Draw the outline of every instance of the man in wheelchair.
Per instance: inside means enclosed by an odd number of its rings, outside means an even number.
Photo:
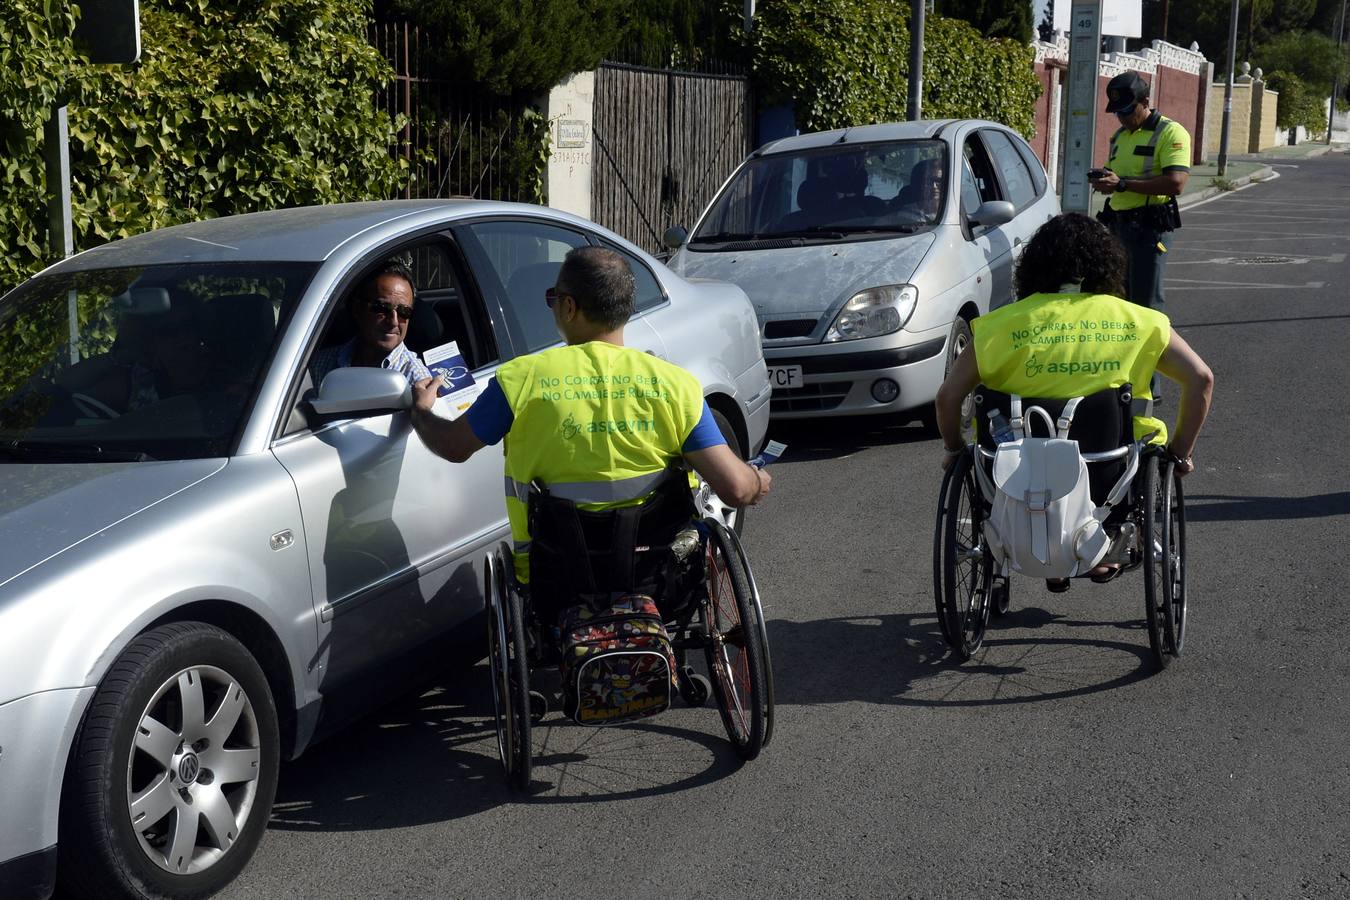
[[[1087,216],[1067,212],[1047,222],[1034,234],[1017,266],[1018,301],[977,318],[972,324],[974,338],[957,359],[939,391],[935,410],[944,444],[943,470],[970,455],[970,483],[977,488],[987,533],[976,535],[975,550],[999,558],[994,565],[1043,576],[1050,591],[1068,590],[1070,576],[1086,575],[1099,583],[1117,576],[1123,564],[1110,560],[1103,541],[1123,519],[1132,494],[1126,491],[1143,455],[1164,460],[1176,478],[1193,471],[1192,452],[1209,409],[1214,379],[1209,367],[1171,327],[1166,315],[1123,300],[1124,250],[1106,228]],[[1101,527],[1064,534],[1046,533],[1047,498],[1066,497],[1081,465],[1090,496],[1082,499]],[[1037,546],[1020,554],[1005,545],[1010,535],[990,518],[1001,514],[990,502],[1010,493],[1035,514],[1028,517],[1040,530],[1028,539]],[[1181,386],[1177,419],[1169,440],[1167,426],[1154,416],[1150,382],[1155,370]],[[972,397],[979,446],[969,454],[962,432],[963,404]],[[1089,554],[1094,564],[1080,572],[1082,560]]]
[[[695,376],[651,354],[624,346],[624,327],[633,311],[635,283],[627,261],[606,247],[582,247],[569,252],[544,298],[567,345],[505,362],[466,414],[451,422],[433,414],[439,381],[430,378],[415,384],[412,423],[429,449],[452,462],[464,461],[481,448],[505,440],[506,505],[512,533],[515,584],[553,645],[564,629],[586,630],[584,608],[601,615],[636,594],[668,604],[683,599],[671,583],[685,577],[666,549],[694,519],[690,466],[724,502],[739,507],[756,503],[770,491],[771,475],[738,459],[721,435]],[[633,621],[678,615],[678,609],[630,608]],[[536,656],[557,652],[547,645]]]

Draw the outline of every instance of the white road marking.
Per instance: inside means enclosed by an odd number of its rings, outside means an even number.
[[[1350,234],[1291,233],[1286,235],[1259,237],[1243,237],[1243,243],[1296,240],[1310,238],[1316,239],[1320,238],[1340,240],[1350,240]],[[1198,244],[1217,243],[1231,243],[1232,237],[1220,239],[1185,240],[1174,249],[1168,252],[1176,252],[1194,247]],[[1188,226],[1188,230],[1221,230],[1231,234],[1232,229],[1216,227],[1198,226]]]
[[[1320,289],[1326,286],[1326,282],[1318,281],[1311,281],[1300,284],[1274,284],[1242,282],[1218,282],[1209,280],[1175,279],[1168,278],[1167,282],[1168,288],[1177,287],[1183,290],[1229,290],[1238,289],[1261,290],[1282,289],[1287,290],[1310,289]],[[1195,287],[1191,287],[1187,285],[1202,285]]]
[[[1179,260],[1172,263],[1174,265],[1191,264],[1189,265],[1208,264],[1232,265],[1237,264],[1266,265],[1299,265],[1314,261],[1324,262],[1336,264],[1345,262],[1346,253],[1340,253],[1323,256],[1305,256],[1291,257],[1275,262],[1252,262],[1250,256],[1238,256],[1218,257],[1202,260]],[[1259,256],[1265,254],[1253,254]]]

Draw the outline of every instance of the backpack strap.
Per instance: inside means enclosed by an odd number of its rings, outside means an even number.
[[[1022,399],[1020,395],[1014,394],[1009,394],[1010,408],[1010,425],[1016,435],[1020,438],[1026,437],[1024,426]]]
[[[1065,404],[1056,422],[1056,434],[1058,438],[1067,439],[1077,408],[1084,398],[1080,396],[1069,399]]]

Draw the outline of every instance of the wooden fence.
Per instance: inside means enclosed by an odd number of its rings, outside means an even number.
[[[691,226],[726,178],[751,149],[751,91],[746,77],[657,70],[607,62],[596,72],[593,134],[595,143],[592,191],[592,218],[653,253],[662,253],[661,236],[669,225]]]

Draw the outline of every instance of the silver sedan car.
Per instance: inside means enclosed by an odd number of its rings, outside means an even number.
[[[483,385],[503,360],[559,343],[544,295],[569,249],[606,244],[627,257],[637,280],[637,310],[627,329],[627,342],[692,370],[732,447],[748,458],[764,442],[770,392],[753,309],[739,287],[689,283],[622,239],[578,217],[534,206],[471,201],[408,201],[283,210],[181,225],[102,246],[57,264],[0,299],[0,850],[0,897],[45,896],[57,878],[78,897],[200,897],[228,883],[247,862],[267,825],[280,763],[399,689],[431,660],[478,658],[485,554],[507,535],[500,454],[486,451],[457,467],[429,454],[409,427],[410,388],[403,374],[379,368],[338,369],[315,385],[312,361],[353,337],[347,298],[391,256],[410,262],[418,287],[405,346],[417,352],[457,345],[449,365]],[[731,514],[705,490],[705,510]]]
[[[781,418],[919,412],[930,420],[938,386],[971,335],[970,320],[1013,299],[1013,269],[1025,241],[1061,208],[1039,160],[1019,134],[997,123],[975,120],[941,120],[863,126],[785,138],[754,151],[732,175],[669,262],[682,276],[727,280],[745,289],[757,309],[774,394],[771,411]]]

